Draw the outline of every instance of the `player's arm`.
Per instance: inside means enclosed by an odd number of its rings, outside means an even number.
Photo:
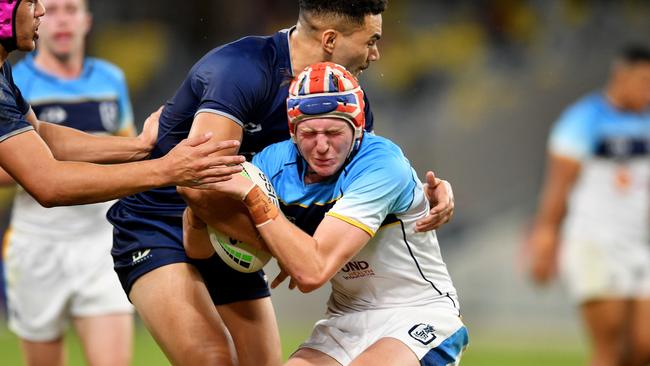
[[[188,187],[179,187],[178,191],[193,211],[194,215],[201,218],[205,222],[218,229],[226,229],[222,232],[233,234],[232,229],[235,226],[222,221],[226,220],[233,220],[227,217],[221,217],[217,216],[213,207],[221,207],[225,205],[232,204],[232,199],[218,191],[199,190]],[[243,133],[243,128],[238,124],[229,118],[213,113],[205,112],[203,113],[198,113],[194,119],[189,135],[190,138],[210,133],[214,142],[229,140],[234,140],[241,141]],[[231,149],[224,149],[216,154],[228,155],[232,155],[236,154],[238,150],[238,146]],[[241,239],[240,235],[236,236]]]
[[[313,236],[307,234],[286,218],[259,187],[243,176],[237,175],[227,182],[220,183],[218,189],[233,198],[243,201],[251,219],[268,249],[276,259],[285,272],[290,276],[302,292],[310,292],[320,287],[331,279],[343,265],[353,257],[371,238],[370,234],[357,226],[332,216],[325,216],[317,228]],[[202,239],[203,250],[208,251],[209,241]]]
[[[172,185],[188,185],[208,188],[216,182],[229,179],[231,174],[241,171],[241,166],[225,166],[232,164],[237,164],[245,160],[240,156],[214,156],[215,151],[230,150],[239,145],[237,141],[218,143],[211,142],[209,135],[182,141],[164,157],[158,159],[114,165],[103,165],[79,162],[60,161],[55,159],[45,142],[33,131],[26,131],[0,142],[0,165],[42,205],[48,207],[61,205],[84,204],[109,200],[157,187]]]
[[[280,213],[276,218],[258,228],[261,235],[270,251],[274,255],[282,269],[287,273],[302,292],[309,292],[319,288],[329,281],[348,261],[356,255],[371,238],[370,234],[360,228],[340,219],[327,215],[321,222],[312,237],[293,224]]]
[[[4,169],[0,168],[0,187],[5,186],[11,186],[15,184],[15,182],[13,179]]]
[[[136,137],[125,137],[92,135],[75,129],[38,120],[31,108],[25,117],[49,147],[54,157],[59,160],[95,162],[96,163],[110,163],[140,160],[148,156],[155,142],[158,126],[159,110],[148,117],[142,134]]]
[[[548,158],[546,174],[540,199],[539,208],[534,221],[529,243],[531,247],[532,263],[531,271],[533,279],[539,283],[545,283],[550,280],[554,273],[557,249],[559,244],[560,228],[566,212],[568,198],[582,167],[580,162],[571,158],[551,153]]]

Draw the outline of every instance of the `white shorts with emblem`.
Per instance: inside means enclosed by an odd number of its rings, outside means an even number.
[[[13,230],[8,232],[6,257],[7,295],[9,318],[9,328],[21,338],[36,342],[53,340],[61,336],[68,325],[70,318],[125,313],[132,313],[133,309],[122,289],[114,269],[110,252],[112,236],[109,224],[106,229],[83,235],[77,234],[73,237],[47,237]]]
[[[642,298],[650,299],[650,245],[643,243],[617,242],[613,240],[596,240],[592,238],[583,238],[573,237],[567,239],[562,243],[560,257],[560,270],[569,292],[573,300],[578,303],[599,299]]]
[[[468,343],[468,333],[456,309],[449,307],[402,307],[397,308],[370,310],[347,313],[343,315],[331,316],[316,323],[310,337],[300,348],[309,348],[325,353],[342,365],[347,365],[369,347],[382,338],[395,338],[411,349],[423,365],[427,366],[440,365],[457,365],[460,361],[461,355]]]

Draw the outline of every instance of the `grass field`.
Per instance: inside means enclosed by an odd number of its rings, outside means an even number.
[[[581,345],[573,343],[565,343],[549,344],[525,342],[514,339],[508,342],[483,335],[476,339],[471,339],[471,343],[464,356],[462,362],[462,366],[574,366],[586,364],[586,352]],[[133,366],[146,366],[169,365],[162,353],[144,328],[138,326],[135,341]],[[17,366],[22,364],[17,338],[7,330],[4,325],[0,325],[0,366]],[[282,332],[283,345],[285,357],[289,355],[304,338],[309,331],[308,327],[298,331],[286,330]],[[72,332],[67,339],[69,366],[78,366],[85,365],[78,340]]]

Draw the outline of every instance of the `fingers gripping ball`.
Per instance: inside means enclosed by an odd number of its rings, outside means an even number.
[[[264,267],[271,258],[271,254],[261,249],[258,249],[246,243],[230,237],[208,226],[208,230],[210,241],[216,252],[222,260],[232,268],[240,272],[248,273],[257,271]],[[239,173],[249,179],[258,186],[269,197],[276,207],[279,207],[277,196],[271,183],[264,173],[255,166],[247,161],[242,164],[243,170]]]

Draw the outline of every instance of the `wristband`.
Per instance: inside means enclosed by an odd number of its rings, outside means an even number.
[[[278,209],[272,201],[259,186],[255,185],[245,196],[243,201],[250,213],[254,223],[258,228],[268,223],[277,217],[279,213]]]

